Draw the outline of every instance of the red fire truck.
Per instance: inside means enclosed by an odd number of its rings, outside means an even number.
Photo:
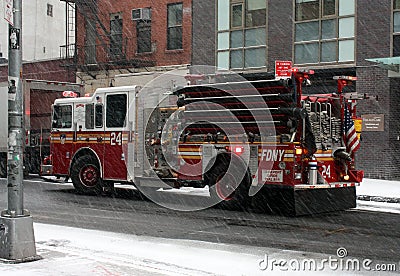
[[[291,78],[283,80],[263,80],[251,81],[231,79],[229,74],[197,75],[186,75],[188,85],[157,93],[135,86],[100,88],[90,97],[58,99],[54,102],[51,138],[51,163],[44,165],[42,170],[44,174],[71,177],[75,189],[81,193],[101,193],[104,188],[112,188],[115,183],[131,183],[145,193],[149,190],[164,187],[178,188],[187,186],[200,188],[209,187],[210,199],[223,208],[245,208],[251,204],[264,203],[267,208],[280,213],[296,215],[342,210],[355,207],[356,201],[355,187],[362,181],[363,173],[355,168],[354,153],[359,146],[357,137],[346,135],[347,130],[354,132],[355,104],[342,91],[347,84],[356,79],[351,77],[337,77],[339,90],[329,95],[302,95],[302,86],[309,83],[310,72],[294,70]]]

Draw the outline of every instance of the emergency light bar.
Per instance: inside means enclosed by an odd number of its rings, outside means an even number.
[[[336,80],[345,80],[356,81],[357,79],[357,77],[351,76],[334,76],[333,79]]]
[[[73,91],[64,91],[62,94],[63,97],[68,98],[76,98],[78,97],[78,93],[77,93]]]
[[[295,67],[290,70],[294,73],[298,72],[301,73],[303,73],[312,75],[316,72],[314,70],[302,68],[297,68]]]

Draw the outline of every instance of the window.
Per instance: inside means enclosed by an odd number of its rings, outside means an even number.
[[[355,0],[295,0],[295,44],[294,48],[295,64],[307,64],[348,62],[354,61],[355,57]]]
[[[168,26],[167,35],[167,49],[170,50],[181,49],[183,48],[182,35],[182,28],[183,8],[183,4],[181,3],[176,3],[174,4],[170,4],[167,6],[168,14],[168,20],[167,18],[168,23],[167,28]]]
[[[247,5],[245,23],[246,21],[246,27],[250,27],[265,26],[266,24],[266,1],[264,0],[254,0],[250,1],[247,1],[246,4]]]
[[[113,14],[112,16],[111,14],[110,27],[110,54],[111,58],[118,59],[122,57],[123,43],[123,34],[122,36],[123,29],[123,23],[121,14]]]
[[[106,106],[106,127],[114,128],[117,127],[124,127],[125,123],[125,119],[127,110],[127,95],[125,94],[120,94],[116,95],[108,95],[106,99],[107,99]]]
[[[71,128],[72,126],[72,106],[70,105],[55,105],[53,109],[53,114],[52,127],[55,128]]]
[[[103,126],[103,105],[101,104],[96,104],[95,109],[95,127],[98,128],[102,128]]]
[[[393,56],[400,56],[400,0],[394,0],[393,3]]]
[[[152,52],[151,37],[151,21],[137,21],[137,52],[139,53]]]
[[[244,26],[243,25],[243,4],[235,4],[231,6],[231,11],[232,15],[231,20],[231,28],[240,27]]]
[[[49,4],[47,4],[47,16],[53,17],[53,5]]]
[[[296,21],[310,20],[319,18],[320,4],[320,0],[296,0],[296,15],[295,17]]]
[[[94,104],[86,104],[85,107],[85,128],[88,129],[93,129],[94,127]]]
[[[218,0],[218,13],[217,62],[217,66],[223,68],[235,69],[254,68],[261,68],[266,66],[266,0]]]

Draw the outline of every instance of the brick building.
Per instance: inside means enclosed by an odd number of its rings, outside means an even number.
[[[76,81],[76,77],[75,73],[68,70],[64,66],[65,60],[56,59],[52,60],[40,61],[32,62],[23,62],[23,70],[22,68],[23,79],[29,79],[42,80],[53,81],[68,82],[73,83]],[[0,83],[8,81],[8,65],[3,63],[0,67]]]
[[[192,33],[192,5],[191,0],[160,0],[156,1],[144,0],[139,1],[107,0],[93,0],[89,1],[75,0],[62,0],[76,11],[72,14],[76,17],[76,33],[69,35],[75,36],[75,42],[68,45],[69,52],[73,51],[75,57],[72,63],[66,64],[72,70],[76,70],[78,79],[85,84],[86,92],[92,92],[99,87],[132,83],[143,85],[163,71],[178,68],[186,69],[187,65],[191,63]],[[69,18],[68,21],[74,21],[75,18]],[[155,74],[151,74],[147,72],[160,72]]]
[[[400,109],[400,74],[386,69],[383,63],[394,63],[390,69],[398,71],[398,59],[378,60],[376,64],[365,59],[370,59],[400,56],[400,0],[306,0],[283,1],[279,0],[193,0],[193,39],[192,60],[193,64],[205,64],[228,68],[249,77],[271,77],[274,70],[274,60],[292,60],[296,67],[314,68],[313,87],[307,92],[314,93],[335,92],[335,83],[331,80],[334,75],[348,75],[357,76],[356,90],[359,95],[367,94],[378,96],[378,102],[375,98],[359,101],[358,108],[359,115],[376,115],[383,120],[384,126],[383,131],[363,131],[362,136],[362,148],[357,152],[358,166],[365,171],[366,177],[392,179],[400,178],[400,125],[399,121]]]

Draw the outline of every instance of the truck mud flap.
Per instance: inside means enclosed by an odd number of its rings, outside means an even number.
[[[296,190],[292,187],[288,188],[271,188],[264,188],[255,195],[252,200],[252,208],[258,212],[264,212],[288,216],[298,216],[332,212],[341,211],[356,207],[356,191],[355,187],[332,188],[320,189],[308,189]]]

